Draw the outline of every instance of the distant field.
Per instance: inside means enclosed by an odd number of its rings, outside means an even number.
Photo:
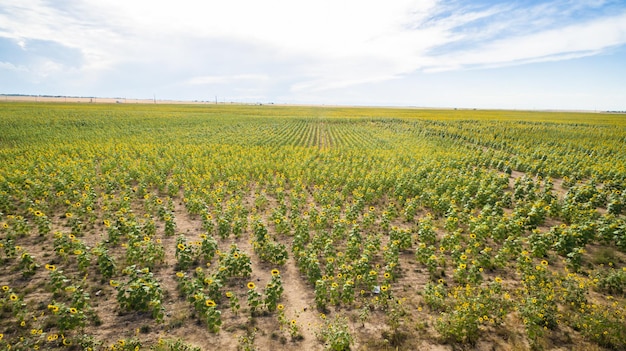
[[[27,102],[56,103],[104,103],[108,104],[115,103],[140,104],[153,104],[157,103],[178,104],[188,104],[211,103],[209,102],[197,102],[181,101],[167,100],[167,101],[152,99],[138,99],[116,98],[89,97],[41,96],[18,95],[5,95],[0,96],[0,100],[4,102]]]
[[[626,350],[626,117],[615,114],[550,112],[225,105],[38,103],[0,102],[0,350],[162,350],[266,349],[440,350],[469,349],[492,350],[563,349],[584,350]]]

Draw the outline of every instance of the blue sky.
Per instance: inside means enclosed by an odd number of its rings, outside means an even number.
[[[285,103],[527,109],[626,110],[626,0],[497,1],[411,0],[380,1],[362,0],[234,0],[224,1],[180,0],[175,2],[156,0],[3,0],[0,4],[0,93],[141,98],[206,100]]]

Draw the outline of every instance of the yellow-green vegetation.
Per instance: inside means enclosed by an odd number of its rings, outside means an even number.
[[[425,345],[452,344],[469,347],[483,341],[498,349],[515,342],[515,348],[587,347],[626,350],[626,118],[622,115],[573,113],[221,105],[129,105],[1,103],[0,114],[0,350],[140,350],[208,350],[217,348],[264,349],[273,343],[303,343],[313,349],[417,349]]]

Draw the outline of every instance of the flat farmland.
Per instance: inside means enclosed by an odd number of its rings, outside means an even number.
[[[622,350],[626,349],[626,116],[618,114],[520,111],[440,110],[293,106],[97,104],[0,102],[0,350],[266,350],[270,349],[351,350]]]

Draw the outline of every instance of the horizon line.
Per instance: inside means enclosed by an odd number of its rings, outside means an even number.
[[[626,110],[600,110],[543,108],[498,108],[476,107],[425,106],[411,105],[373,105],[306,103],[284,103],[268,101],[246,102],[207,100],[158,99],[156,97],[148,98],[107,97],[99,96],[57,95],[41,94],[0,93],[4,98],[0,102],[39,102],[62,103],[83,103],[106,104],[165,104],[180,105],[184,104],[195,105],[254,105],[261,106],[265,105],[282,106],[338,107],[339,108],[374,108],[391,109],[395,108],[404,109],[439,110],[478,110],[501,111],[557,112],[592,113],[626,114]],[[68,99],[79,99],[72,101],[68,101]]]

